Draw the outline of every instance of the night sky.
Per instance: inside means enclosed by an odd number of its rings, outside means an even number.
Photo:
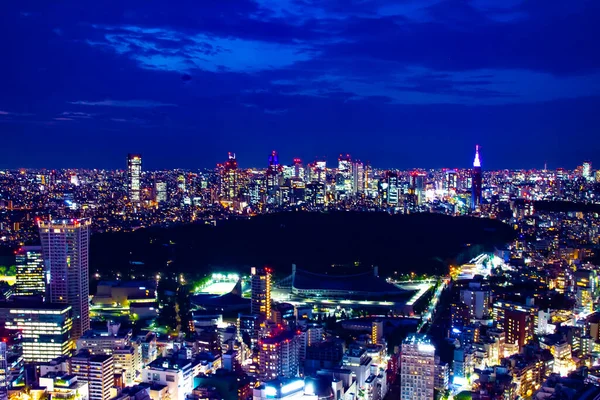
[[[291,163],[293,156],[308,162],[322,156],[333,163],[341,151],[380,167],[410,168],[467,167],[472,163],[475,143],[481,145],[483,169],[543,167],[574,167],[586,159],[600,163],[600,0],[515,0],[234,0],[152,1],[148,0],[40,1],[3,1],[0,10],[0,168],[33,167],[124,168],[127,152],[143,153],[144,169],[212,167],[235,151],[242,167],[266,165],[269,151],[277,149],[282,163]]]

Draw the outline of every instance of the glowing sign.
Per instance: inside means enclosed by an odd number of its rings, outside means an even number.
[[[277,390],[276,388],[271,386],[267,386],[266,388],[265,386],[265,395],[269,397],[276,397],[277,395]]]

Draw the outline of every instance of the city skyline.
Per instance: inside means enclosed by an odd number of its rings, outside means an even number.
[[[268,170],[271,163],[272,154],[277,154],[277,165],[292,166],[296,164],[305,165],[320,162],[327,162],[327,168],[337,167],[340,157],[349,157],[353,162],[358,161],[380,170],[396,170],[400,171],[421,170],[442,170],[447,169],[468,170],[473,169],[474,165],[469,159],[473,159],[473,148],[475,148],[478,155],[483,161],[479,161],[481,169],[485,171],[520,170],[575,170],[584,164],[589,163],[594,166],[593,158],[578,159],[573,165],[553,165],[547,161],[538,166],[521,167],[517,166],[513,168],[488,166],[485,150],[477,143],[470,148],[471,152],[466,161],[462,159],[459,165],[440,165],[432,166],[416,165],[400,167],[396,166],[382,165],[373,160],[363,158],[350,153],[342,152],[331,157],[323,156],[316,156],[304,158],[293,155],[281,157],[280,153],[276,150],[270,150],[263,155],[262,163],[253,164],[243,161],[244,153],[229,151],[225,153],[212,165],[200,165],[188,167],[179,166],[165,167],[160,168],[156,166],[157,160],[149,159],[142,152],[121,154],[121,163],[109,167],[83,166],[64,166],[60,167],[46,166],[24,166],[0,167],[0,170],[94,170],[108,170],[123,171],[130,175],[130,156],[143,158],[144,163],[141,169],[137,174],[174,170],[211,170],[226,164],[229,158],[236,161],[236,168],[247,169]],[[464,153],[464,149],[460,149],[460,154]],[[483,152],[483,156],[479,155],[480,151]],[[243,158],[237,156],[241,153]]]
[[[582,159],[593,159],[600,149],[598,110],[600,103],[599,59],[592,38],[600,36],[596,22],[600,9],[598,3],[581,0],[549,6],[543,1],[474,1],[440,0],[396,2],[385,0],[369,3],[350,1],[342,7],[311,2],[302,8],[297,1],[237,0],[226,5],[194,3],[165,8],[155,3],[119,4],[113,7],[75,2],[52,4],[45,2],[12,3],[5,9],[6,21],[0,28],[0,34],[17,39],[5,44],[0,72],[7,79],[0,92],[0,128],[4,153],[0,168],[75,167],[120,168],[123,153],[143,153],[149,169],[212,167],[229,151],[237,151],[242,166],[262,166],[264,155],[276,148],[284,158],[334,157],[340,152],[354,154],[388,168],[466,166],[474,143],[481,144],[488,169],[575,165]]]

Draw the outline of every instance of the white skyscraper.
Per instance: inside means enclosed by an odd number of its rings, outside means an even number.
[[[140,154],[128,154],[127,170],[128,174],[127,179],[127,186],[129,199],[134,205],[139,205],[141,198],[141,181],[142,159]]]
[[[427,337],[423,335],[411,334],[402,342],[401,361],[401,377],[400,400],[430,400],[434,398],[435,362],[435,348]]]
[[[74,341],[90,328],[89,305],[89,238],[91,221],[87,219],[70,219],[39,222],[40,237],[42,246],[42,252],[48,276],[47,293],[47,300],[52,303],[70,304],[72,308],[73,325],[72,336]]]

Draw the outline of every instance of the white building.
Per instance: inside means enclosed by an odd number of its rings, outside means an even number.
[[[152,362],[143,370],[142,377],[142,382],[151,384],[156,383],[167,386],[169,394],[171,400],[184,400],[187,394],[191,393],[193,389],[193,372],[191,360],[185,359],[161,357]]]
[[[413,334],[408,336],[402,343],[401,360],[401,377],[400,400],[429,400],[433,399],[434,393],[435,369],[435,348],[426,336]]]

